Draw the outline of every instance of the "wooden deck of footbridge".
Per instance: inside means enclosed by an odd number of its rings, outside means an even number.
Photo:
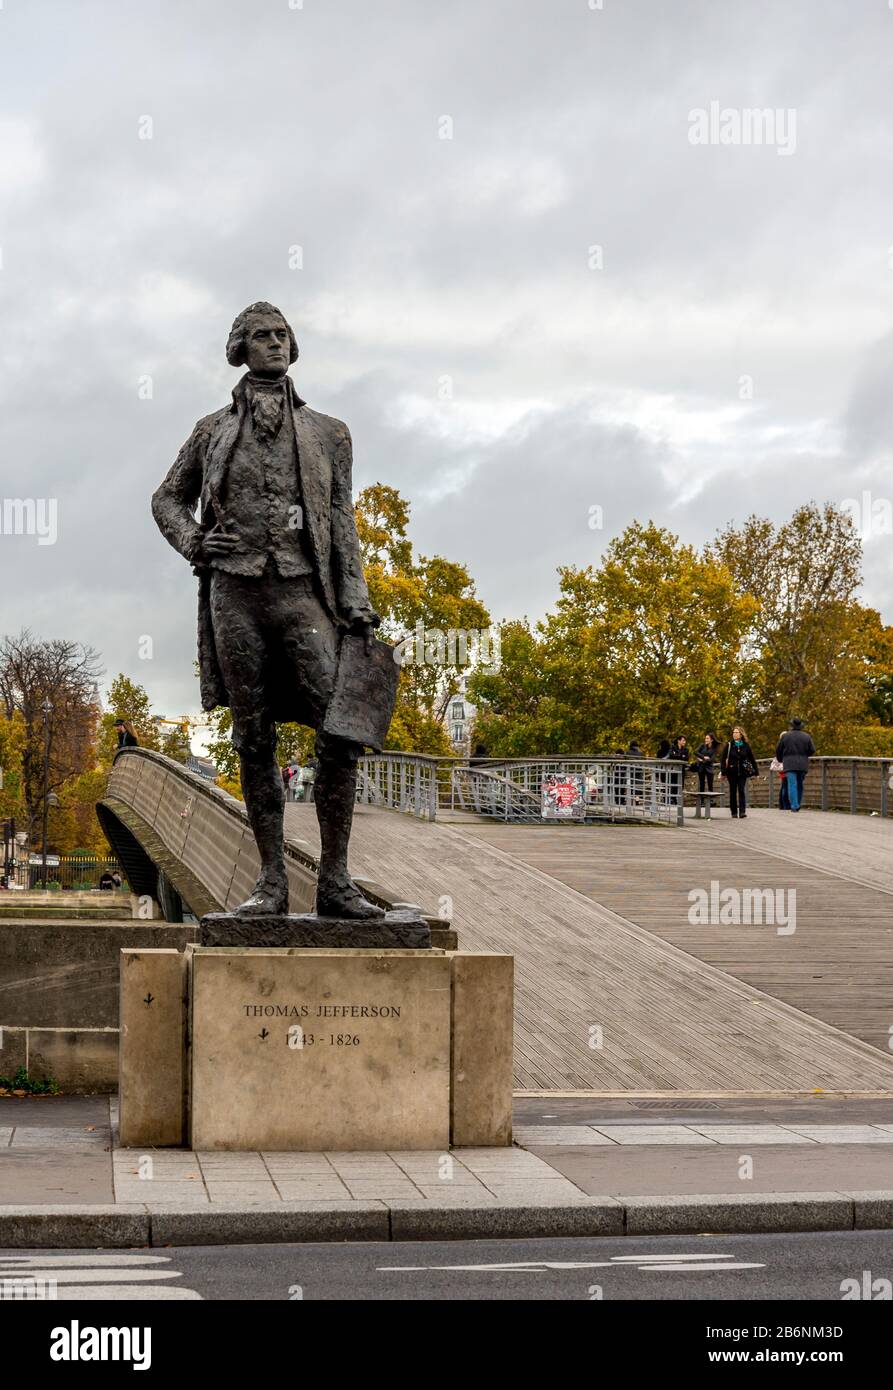
[[[519,1088],[622,1090],[893,1090],[893,1055],[887,1047],[893,1020],[893,825],[886,821],[816,812],[753,812],[744,823],[719,819],[682,826],[507,826],[467,816],[425,823],[393,812],[360,808],[356,816],[352,868],[430,909],[442,902],[455,921],[462,948],[510,950],[516,955],[516,1081]],[[795,912],[795,931],[782,935],[771,925],[692,925],[689,892],[715,882],[722,888],[782,890]],[[316,843],[313,808],[294,805],[287,810],[289,833]]]

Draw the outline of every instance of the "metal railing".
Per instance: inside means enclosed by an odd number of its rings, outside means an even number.
[[[598,820],[682,823],[683,807],[683,770],[679,765],[651,759],[629,760],[620,758],[574,759],[549,758],[537,760],[513,760],[485,765],[453,765],[450,776],[450,809],[466,810],[511,822],[542,822],[553,818],[544,814],[544,789],[549,778],[566,774],[582,779],[583,802],[565,818],[572,822]]]
[[[832,756],[817,756],[810,759],[809,771],[803,783],[803,807],[825,811],[887,815],[893,814],[893,760],[885,758]],[[779,774],[770,772],[770,759],[758,759],[761,777],[748,783],[748,792],[752,805],[777,806],[781,782]]]
[[[450,809],[467,811],[490,816],[501,820],[532,822],[542,820],[540,799],[527,789],[492,771],[457,764],[450,771]]]
[[[123,887],[127,886],[123,869],[118,860],[111,856],[78,856],[47,854],[46,884],[44,878],[42,854],[33,852],[29,855],[23,852],[10,863],[8,873],[4,874],[6,887],[19,890],[80,891],[98,890],[103,874],[119,875]]]
[[[359,759],[358,770],[357,801],[362,804],[381,806],[433,820],[436,816],[438,805],[438,779],[440,774],[441,760],[423,755],[384,752]]]
[[[860,814],[893,815],[893,758],[834,756],[816,756],[810,759],[810,769],[804,783],[803,806],[812,809]],[[646,819],[679,820],[677,800],[680,773],[670,765],[671,786],[665,787],[668,763],[649,759],[630,764],[621,759],[594,759],[578,755],[564,758],[488,760],[475,763],[477,769],[503,777],[528,790],[541,794],[542,771],[560,770],[582,772],[592,768],[655,769],[660,778],[657,793],[657,816],[641,815],[641,794],[633,794],[631,807],[629,782],[618,797],[611,789],[617,785],[601,770],[598,775],[603,784],[607,779],[607,793],[599,797],[607,811],[615,804],[614,819]],[[759,758],[760,777],[748,781],[748,802],[755,807],[777,806],[780,787],[779,775],[770,771],[770,758]],[[714,791],[718,793],[715,805],[728,806],[728,784],[719,777],[719,768],[714,767]],[[696,802],[698,785],[690,772],[685,782],[685,798]],[[648,804],[651,799],[646,793],[644,800]]]
[[[510,822],[540,823],[553,820],[602,820],[681,823],[683,806],[683,770],[679,765],[651,759],[631,760],[620,758],[557,758],[507,760],[480,765],[460,760],[405,753],[387,752],[362,758],[358,765],[357,802],[434,820],[439,810],[467,811]],[[548,779],[566,775],[581,779],[582,799],[567,815],[544,813],[544,792]]]

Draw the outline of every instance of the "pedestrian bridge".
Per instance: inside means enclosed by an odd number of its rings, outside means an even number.
[[[795,816],[774,810],[775,780],[755,784],[754,808],[742,823],[721,810],[708,822],[673,804],[671,815],[650,819],[639,806],[600,808],[594,824],[533,821],[529,773],[525,819],[506,815],[524,782],[515,765],[483,769],[509,785],[486,808],[456,795],[456,776],[431,760],[395,755],[365,763],[351,849],[351,869],[380,903],[415,902],[436,922],[457,928],[461,949],[510,951],[516,959],[515,1082],[520,1090],[623,1092],[833,1091],[893,1093],[893,828],[886,803],[890,766],[876,759],[828,760],[828,772],[812,772],[806,786],[820,807]],[[158,899],[170,918],[231,907],[247,895],[257,873],[257,855],[241,803],[178,764],[145,749],[119,753],[97,813],[135,891]],[[312,906],[318,837],[313,806],[297,804],[286,807],[286,839],[292,911]],[[835,814],[830,806],[841,801],[868,814]]]

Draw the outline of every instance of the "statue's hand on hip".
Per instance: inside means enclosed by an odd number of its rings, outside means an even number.
[[[239,536],[216,525],[205,534],[202,543],[202,558],[209,558],[229,555],[240,548],[240,541]]]

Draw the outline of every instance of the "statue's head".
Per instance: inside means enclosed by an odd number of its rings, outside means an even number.
[[[271,376],[283,375],[290,364],[298,359],[298,346],[292,329],[282,314],[274,305],[262,301],[250,305],[239,314],[232,325],[226,347],[227,360],[233,366],[247,365],[249,370],[260,375]]]

